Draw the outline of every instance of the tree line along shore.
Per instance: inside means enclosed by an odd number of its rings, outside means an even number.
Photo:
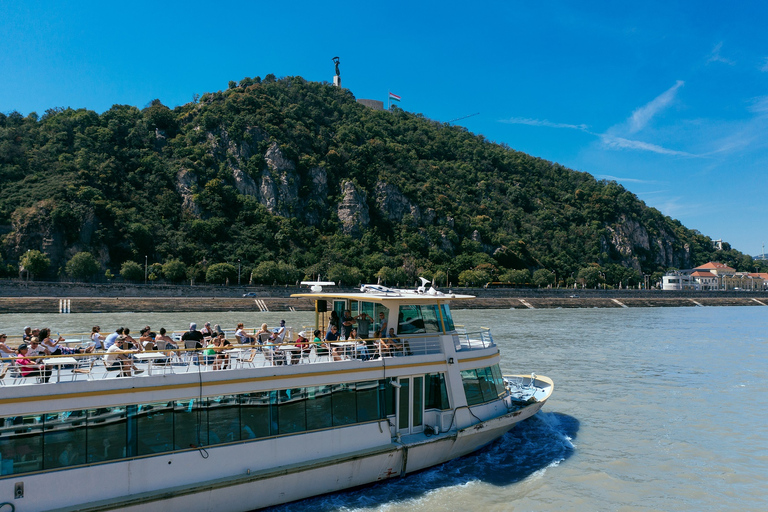
[[[314,311],[314,305],[312,299],[268,296],[260,297],[74,297],[67,299],[56,297],[0,297],[0,314],[19,313],[59,313],[63,301],[67,300],[67,307],[70,313],[155,312],[238,311],[262,312],[267,311]],[[538,294],[530,296],[479,296],[476,301],[462,302],[461,307],[473,309],[526,309],[668,307],[749,306],[768,306],[768,294],[708,294],[704,296],[665,295],[660,292],[655,294],[646,293],[635,296],[622,295],[613,297],[608,294],[586,294],[580,291],[571,295],[555,294]]]

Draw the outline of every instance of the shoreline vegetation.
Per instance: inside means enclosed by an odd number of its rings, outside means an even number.
[[[315,308],[310,298],[291,298],[290,294],[307,292],[307,288],[279,286],[183,286],[104,284],[52,283],[11,281],[0,284],[0,314],[19,313],[58,313],[62,302],[66,300],[70,313],[238,311],[311,311]],[[650,290],[540,289],[514,289],[450,288],[454,293],[477,295],[478,299],[462,306],[474,309],[545,309],[568,308],[754,306],[768,306],[768,291],[677,292]],[[357,291],[357,287],[341,287],[339,291]],[[444,293],[450,290],[441,288]]]

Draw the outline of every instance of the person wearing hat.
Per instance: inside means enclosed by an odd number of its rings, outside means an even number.
[[[192,322],[190,325],[189,330],[183,334],[181,339],[185,342],[185,348],[202,348],[202,342],[204,338],[203,334],[197,329],[196,323]]]
[[[134,350],[126,350],[123,348],[125,343],[125,336],[121,335],[116,338],[115,342],[107,351],[104,357],[104,361],[107,371],[113,371],[120,370],[122,376],[127,377],[131,377],[131,368],[136,374],[143,373],[143,370],[136,368],[133,364],[130,354],[137,352]]]
[[[18,348],[18,356],[16,359],[16,366],[23,377],[40,377],[43,383],[48,383],[52,370],[41,363],[34,362],[28,358],[28,346],[23,342]]]

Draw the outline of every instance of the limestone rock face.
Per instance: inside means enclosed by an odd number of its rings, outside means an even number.
[[[301,209],[298,195],[300,180],[296,172],[294,163],[285,158],[277,143],[272,143],[264,157],[267,167],[261,174],[260,193],[260,202],[266,206],[269,211],[275,214],[287,217],[294,217]]]
[[[193,215],[199,217],[201,213],[201,208],[195,202],[193,196],[193,187],[197,185],[197,176],[191,171],[183,168],[178,171],[175,184],[177,192],[182,196],[182,208]]]
[[[650,252],[654,254],[654,263],[664,266],[673,266],[679,268],[689,268],[691,264],[690,248],[686,245],[681,249],[675,250],[675,238],[662,229],[657,236],[650,235],[647,229],[636,220],[628,218],[623,214],[614,225],[606,225],[607,237],[601,241],[601,250],[608,253],[610,249],[616,250],[621,256],[625,265],[641,272],[642,260],[647,259],[646,254]]]
[[[422,221],[422,215],[419,206],[408,200],[400,191],[396,186],[382,182],[377,182],[375,189],[377,206],[382,215],[389,220],[395,222],[402,222],[406,215],[410,214],[413,220],[413,225],[419,225]],[[432,210],[432,218],[434,218],[434,210]]]
[[[343,198],[337,209],[338,217],[342,225],[342,233],[358,238],[362,237],[362,232],[369,226],[370,218],[365,192],[359,189],[351,182],[347,181],[342,185],[343,194]]]
[[[238,168],[233,168],[232,172],[236,188],[240,194],[249,196],[258,197],[260,191],[259,187],[250,175]]]
[[[311,225],[318,225],[324,216],[328,206],[328,182],[327,171],[322,167],[317,166],[310,169],[308,175],[311,184],[312,194],[305,202],[304,215],[306,222]]]

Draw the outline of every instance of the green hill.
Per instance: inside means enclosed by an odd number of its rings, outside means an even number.
[[[143,109],[118,104],[100,115],[90,110],[52,109],[42,115],[0,114],[0,226],[4,275],[17,276],[19,260],[30,250],[40,250],[51,264],[35,267],[37,279],[66,274],[103,280],[106,270],[130,279],[143,279],[145,256],[151,279],[234,280],[239,263],[245,283],[253,276],[255,283],[291,282],[313,274],[350,283],[364,281],[413,282],[418,275],[457,282],[497,280],[543,283],[583,278],[630,284],[671,267],[687,268],[715,259],[747,271],[754,267],[750,257],[733,250],[713,252],[710,239],[649,207],[616,182],[603,181],[489,141],[465,130],[397,109],[392,112],[375,111],[358,104],[349,91],[295,77],[246,79],[172,110],[156,100]],[[91,253],[97,265],[90,269],[67,263],[79,252]]]

